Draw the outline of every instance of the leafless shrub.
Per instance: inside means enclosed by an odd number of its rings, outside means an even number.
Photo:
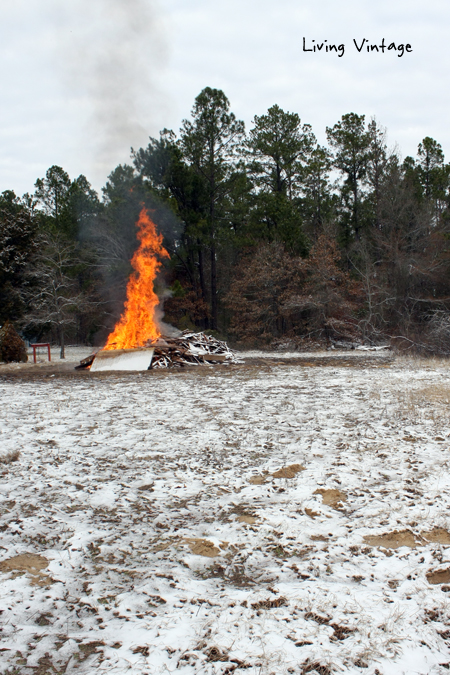
[[[435,311],[431,317],[428,326],[428,339],[434,349],[435,353],[444,354],[450,354],[450,314],[445,311]]]

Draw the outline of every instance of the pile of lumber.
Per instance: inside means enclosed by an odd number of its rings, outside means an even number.
[[[153,341],[149,341],[145,346],[154,348],[154,353],[151,365],[151,369],[175,367],[182,367],[192,365],[198,365],[208,363],[214,363],[235,362],[235,356],[226,343],[203,333],[194,333],[190,331],[185,331],[178,337],[161,336]]]
[[[226,343],[203,333],[194,333],[190,331],[184,331],[179,337],[161,336],[155,340],[147,342],[143,347],[115,350],[101,350],[82,360],[76,368],[78,370],[89,370],[92,366],[92,371],[107,370],[142,370],[219,363],[231,363],[236,362],[235,356]]]

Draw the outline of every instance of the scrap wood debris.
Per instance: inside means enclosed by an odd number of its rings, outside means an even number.
[[[156,369],[218,363],[233,363],[237,361],[234,352],[228,347],[227,343],[202,332],[196,333],[186,330],[178,337],[161,336],[155,340],[146,342],[145,347],[154,349],[152,361],[149,369]],[[89,369],[95,360],[96,354],[93,354],[82,360],[75,370]]]
[[[236,362],[235,356],[226,343],[204,333],[194,333],[190,331],[185,331],[178,337],[161,336],[157,339],[153,341],[149,341],[145,346],[154,348],[154,353],[151,365],[151,369],[175,367],[182,367],[188,365],[198,365],[206,363],[213,363]]]
[[[81,360],[78,366],[75,366],[75,370],[84,370],[89,369],[93,362],[95,358],[96,354],[94,353],[83,359]]]

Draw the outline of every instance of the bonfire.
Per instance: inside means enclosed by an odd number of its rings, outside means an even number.
[[[128,282],[124,311],[102,350],[81,361],[77,368],[89,368],[93,372],[104,370],[140,370],[212,363],[223,363],[233,361],[235,357],[226,343],[205,334],[186,331],[178,337],[163,336],[155,317],[155,310],[159,303],[159,299],[154,289],[154,282],[163,260],[170,257],[163,245],[163,236],[157,232],[156,225],[151,219],[147,210],[142,208],[137,224],[137,237],[140,243],[131,261],[133,271]]]

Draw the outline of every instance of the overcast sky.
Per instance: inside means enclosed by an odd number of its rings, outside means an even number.
[[[426,134],[439,141],[450,161],[450,104],[448,35],[450,27],[450,2],[443,0],[279,0],[70,0],[0,0],[0,67],[1,97],[0,120],[0,190],[33,191],[34,182],[54,163],[63,167],[73,179],[83,172],[98,190],[116,164],[129,161],[130,147],[145,146],[149,135],[156,136],[163,127],[178,129],[183,118],[189,116],[195,96],[206,86],[224,89],[233,110],[250,128],[252,119],[277,102],[285,110],[299,112],[303,122],[310,123],[320,142],[325,143],[325,129],[350,111],[374,117],[387,128],[389,145],[397,143],[403,156],[416,153],[417,145]],[[358,53],[352,39],[360,43],[365,38],[372,44],[410,44],[413,51],[400,57],[398,51]],[[346,45],[342,58],[334,52],[303,52],[303,37],[308,48],[318,43]]]

